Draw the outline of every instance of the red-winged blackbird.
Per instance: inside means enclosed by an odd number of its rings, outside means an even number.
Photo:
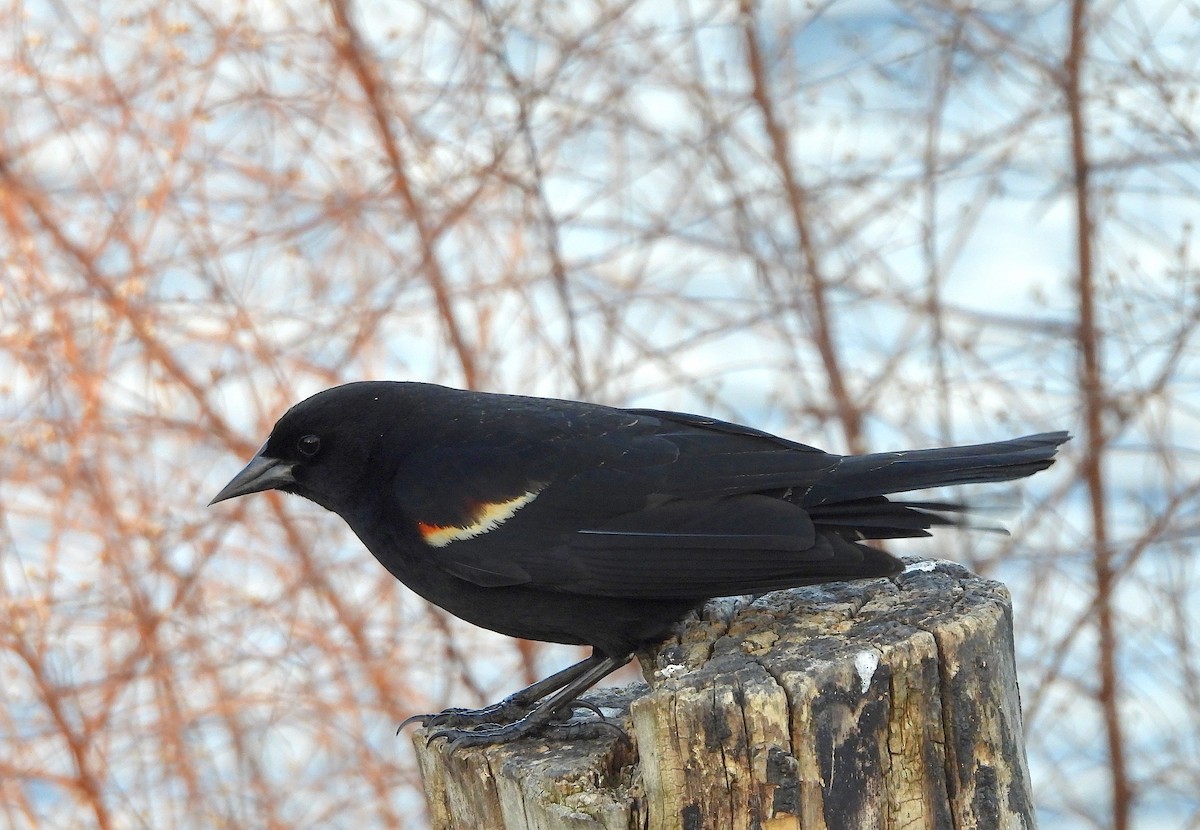
[[[740,425],[687,414],[458,390],[420,383],[362,382],[331,388],[295,405],[278,421],[262,449],[212,501],[273,489],[299,494],[340,515],[388,571],[427,600],[479,626],[515,637],[592,646],[593,656],[481,711],[455,710],[419,718],[462,745],[501,742],[543,729],[576,707],[579,694],[630,660],[638,648],[664,639],[679,620],[706,599],[826,582],[889,576],[903,570],[900,561],[860,540],[927,536],[932,526],[962,524],[960,504],[890,501],[887,494],[946,485],[1002,481],[1024,477],[1050,466],[1067,432],[1047,433],[982,445],[848,456],[835,455]]]

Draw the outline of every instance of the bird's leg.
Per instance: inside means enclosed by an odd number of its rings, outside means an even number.
[[[479,709],[453,708],[434,714],[413,715],[402,722],[398,728],[397,733],[412,722],[420,722],[423,727],[439,726],[458,727],[467,727],[485,724],[505,724],[514,722],[529,714],[537,703],[548,695],[563,688],[604,659],[594,654],[587,658],[514,693],[498,703]]]
[[[552,695],[535,706],[519,719],[503,724],[484,724],[472,729],[451,726],[439,730],[428,736],[427,743],[439,737],[449,738],[452,748],[506,743],[551,727],[556,733],[575,738],[594,736],[599,731],[615,729],[613,725],[604,720],[578,724],[556,724],[555,719],[563,711],[575,706],[577,697],[609,674],[628,663],[633,657],[632,653],[617,657],[602,656],[597,654],[559,674],[565,674],[583,668]]]

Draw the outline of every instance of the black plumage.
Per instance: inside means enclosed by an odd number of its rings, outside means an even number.
[[[1057,432],[974,446],[839,456],[740,425],[687,414],[467,391],[420,383],[362,382],[328,389],[294,406],[279,420],[263,448],[212,502],[272,488],[304,496],[341,516],[388,571],[424,598],[476,625],[516,637],[593,646],[594,656],[485,710],[421,717],[462,744],[502,741],[538,730],[571,709],[578,694],[630,659],[637,648],[664,638],[679,619],[706,599],[832,581],[888,576],[902,570],[899,560],[861,541],[927,535],[933,526],[961,523],[958,504],[890,500],[890,494],[937,486],[1002,481],[1023,477],[1049,466],[1068,433]]]

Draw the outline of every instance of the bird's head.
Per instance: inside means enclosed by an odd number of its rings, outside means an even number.
[[[277,490],[300,495],[342,515],[364,501],[389,466],[390,459],[381,456],[382,449],[395,444],[381,439],[404,420],[404,384],[363,382],[344,385],[323,391],[293,406],[276,423],[264,445],[242,470],[214,497],[210,504],[261,491]]]

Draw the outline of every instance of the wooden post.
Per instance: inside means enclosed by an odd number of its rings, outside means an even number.
[[[641,656],[647,683],[588,696],[626,727],[633,744],[614,737],[568,743],[542,740],[448,753],[443,740],[426,747],[420,730],[414,736],[434,829],[441,830],[718,830],[832,830],[868,828],[919,828],[1032,830],[1035,820],[1025,756],[1013,649],[1010,600],[1005,588],[949,562],[915,561],[898,578],[795,589],[758,598],[714,601],[675,638]]]

